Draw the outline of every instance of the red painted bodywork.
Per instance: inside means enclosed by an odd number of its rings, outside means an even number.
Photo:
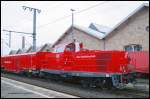
[[[132,71],[136,72],[145,73],[149,73],[149,51],[141,51],[137,52],[128,52],[128,55],[130,58],[131,59],[130,64],[134,66],[134,68],[132,68]]]
[[[7,71],[20,72],[20,71],[32,69],[33,70],[39,69],[39,68],[37,64],[38,64],[37,58],[35,53],[29,53],[27,54],[22,54],[12,55],[1,57],[1,66],[3,66]]]
[[[123,51],[110,51],[88,50],[82,50],[78,52],[71,52],[67,51],[59,53],[49,52],[38,52],[34,53],[20,54],[7,56],[1,57],[1,66],[3,66],[6,70],[11,71],[18,72],[31,69],[34,70],[54,70],[69,71],[88,72],[107,73],[125,73],[129,72],[127,66],[129,62],[125,54],[127,54]]]

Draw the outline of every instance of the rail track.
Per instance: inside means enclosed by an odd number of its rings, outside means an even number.
[[[149,91],[141,91],[133,89],[124,89],[112,90],[96,88],[83,88],[80,84],[64,82],[60,81],[56,81],[48,79],[38,78],[34,78],[22,76],[16,74],[8,73],[1,73],[1,76],[4,77],[15,80],[26,83],[33,85],[34,85],[48,89],[54,90],[60,92],[65,93],[76,96],[84,98],[148,98],[149,96]]]

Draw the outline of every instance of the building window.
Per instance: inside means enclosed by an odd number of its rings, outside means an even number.
[[[146,26],[146,31],[149,32],[149,26]]]
[[[140,45],[135,45],[134,47],[134,51],[141,51],[142,50],[142,46]]]
[[[124,47],[125,51],[141,51],[142,50],[142,46],[138,44],[132,44],[128,45]]]
[[[133,51],[132,46],[128,46],[130,45],[126,46],[125,47],[125,51],[132,51],[132,49]]]

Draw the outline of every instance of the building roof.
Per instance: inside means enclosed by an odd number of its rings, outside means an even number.
[[[19,48],[16,53],[17,54],[23,53],[21,52],[23,51]]]
[[[144,3],[138,7],[132,12],[127,16],[124,18],[117,24],[111,29],[107,32],[109,33],[105,33],[107,34],[102,38],[104,38],[112,32],[122,24],[126,21],[132,16],[136,13],[140,11],[143,7],[149,7],[149,4],[145,3]]]
[[[24,48],[25,49],[21,49],[23,53],[24,53],[28,50]]]
[[[111,33],[122,24],[126,21],[132,16],[139,11],[144,7],[149,7],[149,4],[147,3],[143,3],[127,16],[120,21],[119,23],[114,26],[115,27],[110,28],[106,26],[100,25],[93,23],[90,24],[88,28],[86,27],[75,25],[73,27],[82,31],[86,33],[99,39],[103,39],[108,35]],[[63,34],[53,45],[53,47],[60,41],[63,36],[64,38],[64,34],[65,36],[66,34],[71,28],[71,25]]]
[[[13,54],[23,54],[23,53],[29,53],[34,51],[32,51],[33,46],[31,46],[28,49],[21,49],[20,48],[18,50],[12,50],[9,52],[9,55],[13,55]],[[39,51],[52,51],[52,44],[49,43],[47,43],[41,46],[36,48],[36,52],[39,52]],[[45,50],[46,49],[46,50]],[[48,49],[48,50],[47,50]]]
[[[86,33],[91,36],[98,38],[98,39],[102,39],[103,36],[106,36],[104,34],[90,28],[85,27],[76,25],[74,25],[73,28],[77,29]],[[53,45],[53,47],[65,36],[72,27],[71,25],[60,37]]]
[[[43,45],[39,47],[38,47],[36,52],[43,51],[46,49],[47,49],[51,50],[52,44],[48,43],[47,43]]]
[[[11,50],[9,53],[9,55],[15,54],[19,54],[24,53],[28,50],[26,49],[20,49],[20,48],[17,50]]]
[[[11,50],[9,53],[9,55],[16,54],[17,52],[17,50]]]
[[[51,51],[52,44],[48,43],[46,43],[36,48],[36,52],[43,51],[46,49],[50,49],[48,50]],[[26,53],[33,52],[33,50],[32,52],[33,46],[30,46],[26,51]]]
[[[76,28],[80,30],[81,30],[86,33],[99,39],[100,39],[104,38],[102,37],[105,36],[105,34],[94,30],[90,28],[87,28],[82,26],[74,25],[74,28]]]
[[[32,50],[33,46],[31,46],[24,52],[27,53],[32,52]]]
[[[108,31],[112,28],[106,26],[100,25],[93,23],[92,22],[89,26],[89,28],[90,28],[99,32],[105,34],[108,32],[110,32]]]

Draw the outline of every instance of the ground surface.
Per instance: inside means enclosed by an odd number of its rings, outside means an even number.
[[[54,90],[56,90],[55,91],[68,94],[74,96],[69,96],[70,97],[79,96],[77,97],[90,98],[142,98],[149,97],[149,81],[148,79],[148,83],[144,84],[143,81],[140,83],[135,85],[137,86],[135,87],[131,84],[130,84],[127,86],[128,88],[121,90],[111,90],[95,88],[83,88],[79,85],[81,84],[77,84],[62,82],[54,81],[46,79],[35,78],[31,78],[20,76],[19,76],[12,74],[1,74],[2,77],[7,77],[5,78],[14,79],[12,80],[23,82],[27,84],[41,87],[43,87],[39,89],[38,87],[35,88],[35,87],[24,86],[24,88],[36,91],[38,93],[30,92],[32,91],[26,92],[26,90],[23,94],[25,94],[26,97],[42,97],[47,97],[48,94],[48,97],[56,98],[59,97],[63,98],[69,97],[67,96],[56,94],[50,90]],[[12,89],[13,92],[9,92],[8,88],[4,89],[4,88],[6,85],[6,83],[2,89],[1,87],[2,97],[5,96],[5,89],[8,96],[9,98],[10,93],[14,95],[14,92],[16,96],[16,92]],[[19,95],[23,96],[25,95],[21,95],[23,93],[18,93],[17,95],[19,96]],[[43,88],[49,90],[49,91],[46,91],[42,89]],[[12,87],[11,85],[7,83],[7,87],[8,86],[10,85]],[[11,82],[9,81],[9,83],[13,83]],[[50,91],[50,92],[52,93],[47,93]],[[2,79],[1,82],[3,82]],[[39,92],[41,94],[38,94]],[[18,83],[17,86],[19,85]],[[16,89],[18,89],[17,87]],[[19,92],[21,92],[20,90]],[[16,85],[16,82],[15,83]],[[38,90],[35,90],[36,89]],[[41,95],[42,94],[44,95]]]
[[[73,96],[65,94],[50,90],[46,89],[31,85],[16,81],[5,78],[2,78],[1,76],[1,98],[73,98],[76,96]]]

